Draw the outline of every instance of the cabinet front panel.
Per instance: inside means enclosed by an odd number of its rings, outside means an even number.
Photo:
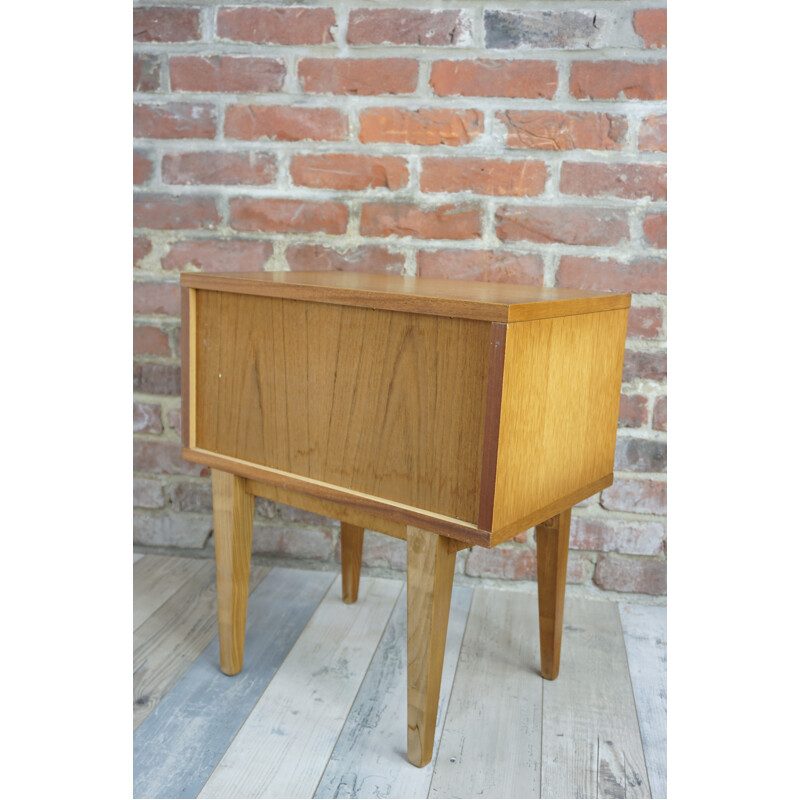
[[[486,390],[490,324],[485,322],[211,291],[196,290],[196,447],[471,522],[477,521],[483,424]]]

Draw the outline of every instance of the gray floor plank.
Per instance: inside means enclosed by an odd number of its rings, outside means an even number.
[[[323,773],[403,586],[399,581],[376,578],[361,578],[358,603],[347,605],[342,602],[340,580],[335,582],[200,793],[201,798],[306,798],[311,796]]]
[[[203,568],[205,560],[155,555],[146,555],[133,565],[133,625],[134,631],[157,609],[167,600],[190,578]]]
[[[653,798],[665,798],[667,790],[667,655],[667,609],[663,607],[621,604],[620,613],[625,643],[651,790]]]
[[[538,613],[535,595],[479,589],[475,590],[430,789],[430,797],[441,798],[485,797],[490,798],[530,798],[539,796],[540,776],[542,680],[539,674]]]
[[[250,597],[243,671],[236,676],[226,676],[219,669],[219,639],[213,641],[134,734],[134,797],[161,798],[195,798],[319,604],[334,579],[331,573],[281,568],[274,568]]]
[[[134,565],[136,563],[144,557],[144,555],[140,553],[133,553],[133,561]]]
[[[568,598],[566,602],[560,673],[555,681],[543,681],[542,736],[542,798],[589,797],[614,798],[651,796],[617,604]]]
[[[217,635],[216,575],[214,561],[209,559],[203,562],[203,567],[150,616],[134,633],[133,678],[133,730],[137,729],[155,708],[161,700]],[[253,565],[250,574],[250,592],[254,591],[269,571],[269,567]]]
[[[406,591],[404,587],[324,774],[315,793],[316,798],[426,798],[433,771],[434,761],[421,769],[410,764],[406,757]],[[434,754],[435,758],[455,673],[473,590],[465,587],[455,587],[452,596],[442,677]]]

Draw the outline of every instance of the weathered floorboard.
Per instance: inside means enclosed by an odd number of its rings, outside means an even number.
[[[134,797],[195,798],[256,702],[274,675],[334,580],[330,573],[274,567],[249,598],[247,634],[243,671],[235,676],[226,676],[219,669],[219,639],[213,641],[134,734]]]
[[[656,798],[665,798],[667,794],[667,703],[666,698],[667,684],[667,609],[662,607],[620,604],[620,614],[625,644],[652,796]]]
[[[567,598],[564,615],[561,669],[557,681],[543,681],[542,734],[542,798],[621,798],[650,797],[650,791],[617,604]]]
[[[134,565],[136,563],[144,557],[144,554],[138,553],[133,553],[133,561]]]
[[[319,798],[426,798],[433,772],[433,761],[421,769],[409,763],[405,757],[406,737],[403,722],[406,711],[406,588],[398,601],[315,795]],[[465,587],[455,587],[452,596],[440,694],[434,755],[441,735],[473,591]]]
[[[291,798],[312,796],[332,752],[402,587],[399,581],[370,578],[361,581],[359,603],[349,604],[342,603],[339,585],[333,585],[200,793],[202,798],[263,797]]]
[[[197,658],[217,635],[215,564],[209,559],[204,561],[202,569],[192,577],[143,623],[134,634],[133,681],[134,692],[133,707],[133,726],[135,731]],[[255,566],[250,571],[250,593],[254,591],[269,571],[269,567]]]
[[[535,595],[478,589],[474,592],[457,671],[437,756],[429,796],[439,798],[487,797],[500,798],[527,798],[539,796],[540,780],[542,678],[539,673],[538,611]]]
[[[147,555],[133,565],[133,629],[135,630],[191,577],[202,569],[205,560],[155,555]]]

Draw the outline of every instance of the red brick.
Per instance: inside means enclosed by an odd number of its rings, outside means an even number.
[[[594,578],[595,584],[603,589],[621,592],[632,592],[653,595],[665,595],[667,591],[666,560],[657,559],[627,559],[611,556],[599,556]]]
[[[461,239],[478,238],[481,234],[481,210],[477,206],[448,204],[432,208],[421,208],[408,203],[372,203],[363,205],[361,220],[361,234],[365,236],[384,236],[397,235],[402,237],[411,236],[424,239]]]
[[[283,199],[265,199],[233,198],[230,202],[230,223],[233,229],[247,231],[296,232],[323,232],[331,234],[341,234],[346,231],[348,219],[348,208],[343,204],[331,202],[317,202]]]
[[[281,90],[287,69],[281,59],[267,58],[227,56],[182,56],[170,58],[170,83],[173,91],[218,92],[275,92]]]
[[[608,60],[610,61],[581,61],[573,62],[570,74],[570,93],[577,98],[612,99],[625,98],[629,99],[658,100],[666,99],[666,90],[667,74],[665,61],[650,63]]]
[[[508,131],[506,143],[508,147],[561,151],[577,149],[600,150],[620,150],[623,146],[628,127],[626,118],[622,115],[586,112],[527,111],[510,110],[496,113],[496,118],[505,125]]]
[[[642,395],[628,395],[622,394],[620,398],[619,426],[625,428],[638,428],[642,427],[646,424],[648,417],[647,398]]]
[[[636,259],[627,264],[614,260],[566,255],[561,257],[556,277],[556,286],[562,288],[641,293],[666,293],[666,262],[658,259]]]
[[[158,56],[146,54],[134,54],[133,59],[133,91],[148,92],[157,91],[160,87],[160,62]]]
[[[133,180],[134,184],[139,185],[146,183],[152,175],[153,163],[150,157],[146,153],[139,151],[134,151],[133,156]]]
[[[140,236],[135,236],[133,239],[133,264],[134,268],[141,268],[141,261],[152,251],[152,245],[150,240],[148,237]]]
[[[648,197],[657,200],[666,199],[666,185],[667,181],[665,164],[619,164],[564,162],[561,169],[560,191],[564,194],[598,197],[613,197],[639,199]]]
[[[141,478],[135,477],[133,480],[133,503],[134,507],[148,508],[162,508],[165,504],[162,487],[159,481],[154,479]]]
[[[505,241],[526,240],[543,243],[560,243],[578,245],[614,246],[627,239],[629,230],[626,211],[589,207],[529,207],[505,206],[498,209],[496,215],[496,230],[498,238]]]
[[[133,391],[149,394],[179,396],[181,391],[180,378],[180,367],[172,365],[146,363],[134,365],[133,378]]]
[[[304,91],[314,93],[351,94],[356,95],[405,94],[415,91],[417,85],[418,63],[415,59],[390,58],[368,59],[319,58],[304,58],[298,62],[298,78]]]
[[[174,409],[167,412],[167,423],[168,427],[180,436],[182,434],[181,411],[179,407],[178,409]]]
[[[384,142],[419,145],[443,145],[456,146],[469,143],[476,137],[483,133],[483,113],[475,110],[427,109],[414,110],[398,108],[371,108],[360,113],[360,129],[359,138],[362,143]]]
[[[133,468],[135,472],[166,474],[177,474],[205,476],[209,474],[209,469],[201,465],[189,463],[181,458],[181,444],[177,442],[151,441],[133,440]]]
[[[252,141],[264,138],[280,141],[299,141],[303,140],[326,141],[341,141],[348,137],[348,124],[346,116],[339,110],[332,108],[299,108],[283,106],[232,105],[227,108],[225,120],[225,137]]]
[[[163,430],[161,419],[161,406],[156,404],[133,402],[133,433],[143,433],[160,434]]]
[[[653,411],[652,429],[662,431],[667,431],[667,396],[659,396],[655,401]]]
[[[666,483],[652,480],[616,479],[613,485],[602,492],[600,502],[601,506],[608,510],[664,515],[667,511],[666,498]]]
[[[645,48],[659,48],[667,46],[667,8],[635,10],[633,18],[634,31],[644,40]]]
[[[171,351],[167,334],[162,330],[158,328],[150,326],[134,326],[133,331],[133,349],[134,355],[146,355],[163,356],[167,357],[171,355]]]
[[[180,316],[180,286],[175,283],[159,283],[133,282],[133,309],[135,314],[164,314],[174,316]]]
[[[136,194],[134,200],[134,228],[149,228],[167,230],[184,229],[213,228],[220,220],[214,199],[210,197],[198,196],[183,196]]]
[[[663,312],[661,308],[657,307],[637,307],[629,309],[627,333],[627,338],[639,338],[652,339],[661,338],[663,331]]]
[[[662,523],[604,520],[573,516],[570,531],[570,546],[576,549],[637,555],[659,555],[663,548],[664,527]]]
[[[419,277],[472,280],[541,286],[543,282],[543,261],[539,254],[518,254],[498,251],[468,250],[441,250],[437,251],[417,251],[417,269]]]
[[[667,247],[667,213],[661,214],[652,214],[646,215],[643,221],[642,226],[643,233],[646,243],[656,248],[663,249]]]
[[[212,491],[211,486],[207,483],[186,483],[182,482],[171,486],[170,498],[173,509],[180,512],[209,513],[213,512]]]
[[[443,46],[463,44],[470,40],[471,26],[463,11],[455,10],[436,10],[401,8],[388,9],[359,9],[350,11],[348,20],[347,37],[348,44],[362,45],[367,44],[382,44]]]
[[[339,154],[324,154],[320,155],[296,155],[291,158],[290,172],[294,185],[339,190],[361,190],[371,188],[387,188],[391,190],[401,189],[407,185],[409,176],[406,159],[392,156],[378,157],[363,155]]]
[[[365,246],[341,252],[321,245],[308,245],[300,244],[288,246],[285,255],[286,260],[292,270],[305,271],[320,270],[372,272],[386,274],[402,274],[405,258],[402,254],[389,252],[385,247]]]
[[[165,183],[185,185],[228,185],[232,184],[247,185],[264,185],[272,183],[277,175],[277,163],[274,155],[250,151],[245,153],[199,152],[168,154],[162,158],[162,178]]]
[[[615,461],[615,470],[655,473],[667,471],[667,452],[666,443],[662,441],[655,441],[636,438],[620,438],[617,441]]]
[[[162,105],[134,105],[134,137],[167,138],[214,138],[216,131],[216,110],[212,105],[188,103],[169,103]]]
[[[543,98],[552,99],[558,85],[558,75],[556,65],[553,61],[479,59],[475,60],[443,60],[432,62],[430,84],[436,95],[443,96],[457,95],[465,96],[531,98]]]
[[[537,555],[534,549],[510,549],[499,547],[490,549],[476,547],[469,552],[465,566],[465,573],[470,576],[496,578],[511,580],[537,580]],[[581,554],[568,553],[567,582],[571,584],[582,584],[587,582],[591,574],[592,565],[590,560]]]
[[[305,529],[290,525],[273,524],[269,525],[261,525],[255,524],[253,529],[252,550],[257,553],[267,553],[297,558],[312,558],[318,560],[327,560],[332,556],[334,548],[333,533],[329,530]]]
[[[271,242],[240,240],[210,240],[186,240],[173,244],[162,262],[163,268],[169,270],[183,270],[191,266],[208,273],[227,272],[250,272],[263,270],[265,262],[272,256],[273,246]]]
[[[201,38],[200,23],[200,10],[196,8],[162,7],[147,7],[133,9],[133,40],[139,42],[171,42],[196,41]]]
[[[547,167],[544,162],[527,159],[514,161],[506,161],[497,159],[465,158],[425,158],[422,162],[420,186],[422,192],[454,192],[469,191],[473,193],[497,196],[533,196],[541,194],[544,190],[548,175]]]
[[[292,45],[313,44],[331,44],[334,40],[330,29],[337,24],[333,8],[303,8],[299,7],[279,8],[255,8],[235,7],[220,9],[217,15],[217,34],[219,38],[258,43]]]
[[[642,120],[639,131],[638,140],[638,146],[640,150],[655,152],[667,152],[667,115],[650,115]]]
[[[623,368],[623,383],[639,378],[640,379],[662,381],[666,379],[667,369],[667,360],[665,352],[646,352],[626,350]]]

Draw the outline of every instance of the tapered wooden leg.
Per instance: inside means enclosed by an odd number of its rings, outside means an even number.
[[[254,511],[254,497],[246,492],[244,479],[219,470],[212,470],[212,482],[218,616],[221,670],[228,675],[234,675],[241,671],[243,661]]]
[[[568,555],[571,508],[537,526],[536,527],[539,619],[541,662],[541,671],[544,678],[552,680],[558,676],[559,671]]]
[[[432,757],[444,653],[455,564],[455,549],[450,550],[448,538],[427,531],[409,526],[407,530],[407,652],[408,656],[407,677],[407,733],[408,761],[421,768],[429,763]]]
[[[364,529],[345,522],[341,522],[341,538],[342,588],[343,601],[348,604],[357,602],[361,565]]]

